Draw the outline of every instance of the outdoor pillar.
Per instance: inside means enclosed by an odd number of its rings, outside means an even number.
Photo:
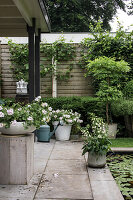
[[[42,30],[38,29],[38,34],[39,35],[35,36],[35,97],[40,96],[40,35],[41,31]]]
[[[1,40],[0,42],[0,75],[1,73],[2,64],[1,57],[2,56],[1,49]],[[1,88],[2,84],[1,83],[1,79],[0,82],[0,99],[1,97]],[[2,78],[1,76],[0,78]]]
[[[29,102],[32,102],[34,100],[35,96],[35,19],[33,19],[33,25],[30,27],[29,25],[27,29],[28,33],[28,37],[29,51]]]

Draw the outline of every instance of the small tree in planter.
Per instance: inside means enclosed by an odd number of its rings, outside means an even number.
[[[115,101],[122,97],[121,86],[121,82],[122,78],[124,81],[125,77],[125,74],[130,71],[130,66],[129,68],[128,63],[122,60],[120,61],[115,61],[115,58],[101,57],[98,58],[92,61],[87,61],[90,63],[86,66],[87,70],[87,74],[91,75],[94,77],[94,81],[97,82],[98,86],[98,90],[97,90],[96,94],[105,105],[106,103],[106,119],[108,126],[111,122],[111,118],[110,103],[113,101]]]

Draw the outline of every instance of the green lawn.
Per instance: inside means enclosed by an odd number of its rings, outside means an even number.
[[[132,147],[133,149],[133,138],[118,138],[114,139],[110,139],[111,143],[112,143],[111,147]]]

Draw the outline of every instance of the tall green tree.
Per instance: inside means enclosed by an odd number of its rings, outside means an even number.
[[[102,21],[103,23],[103,28],[109,30],[110,30],[110,26],[109,23],[110,21],[116,13],[118,8],[119,8],[125,11],[126,6],[125,2],[128,0],[47,0],[47,6],[49,13],[51,21],[51,24],[52,32],[58,32],[62,31],[67,32],[84,32],[89,31],[89,25],[90,23],[94,25],[100,18],[101,23]]]

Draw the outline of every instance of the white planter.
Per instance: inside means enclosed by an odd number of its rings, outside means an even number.
[[[36,128],[37,127],[31,126],[27,128],[29,129],[24,129],[23,122],[16,122],[16,124],[14,125],[10,125],[10,128],[6,128],[4,127],[0,128],[0,132],[3,134],[12,135],[18,135],[25,134],[33,132]]]
[[[67,124],[63,124],[63,126],[59,125],[60,126],[56,129],[55,134],[56,140],[65,141],[69,140],[70,138],[71,129],[72,125]],[[54,121],[56,122],[53,122],[54,128],[56,128],[56,127],[59,122],[58,121]]]
[[[115,124],[109,124],[108,127],[108,132],[107,130],[108,138],[112,139],[110,138],[115,139],[116,138],[117,128],[117,124],[113,123]]]
[[[89,167],[100,168],[105,166],[106,162],[106,154],[101,154],[103,155],[99,154],[88,152],[88,165]]]

